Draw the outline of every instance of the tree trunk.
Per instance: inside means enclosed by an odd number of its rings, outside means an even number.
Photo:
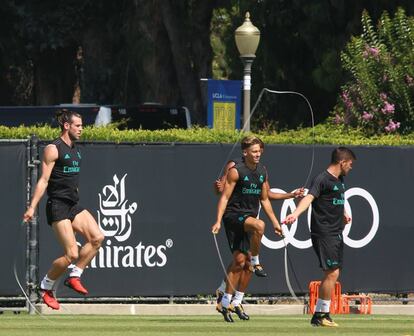
[[[35,105],[53,105],[63,103],[71,103],[73,95],[76,80],[74,62],[77,48],[73,45],[68,47],[55,50],[48,50],[42,53],[38,59],[34,62],[34,83]]]
[[[127,20],[127,29],[126,34],[129,48],[128,55],[128,60],[130,67],[127,84],[128,102],[134,101],[134,96],[139,97],[139,102],[154,102],[166,105],[180,105],[180,91],[177,85],[177,79],[171,51],[169,44],[169,38],[164,26],[161,11],[157,2],[144,0],[137,2],[133,11],[131,8],[131,14]]]
[[[195,2],[192,12],[191,18],[192,20],[191,25],[192,29],[191,38],[194,67],[198,79],[203,78],[212,78],[212,65],[213,53],[210,41],[211,23],[214,8],[216,7],[218,2],[217,0],[203,1],[204,0],[199,0]],[[207,91],[204,85],[198,80],[198,86],[200,89],[202,100],[202,106],[207,107]]]
[[[201,100],[201,94],[200,90],[199,79],[192,64],[190,56],[191,51],[184,43],[186,35],[182,24],[183,20],[179,21],[180,17],[170,0],[158,0],[161,10],[164,24],[169,38],[171,50],[177,78],[177,82],[184,104],[191,110],[193,122],[201,124],[205,122],[205,113],[203,113],[203,108]]]

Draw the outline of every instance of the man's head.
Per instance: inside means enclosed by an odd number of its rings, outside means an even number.
[[[65,109],[57,111],[56,117],[59,125],[63,133],[67,133],[72,141],[78,140],[80,138],[82,131],[82,118],[80,114],[76,112]]]
[[[243,156],[248,162],[253,163],[258,163],[260,160],[260,158],[264,148],[264,144],[262,140],[255,136],[247,136],[242,139],[241,143],[241,147],[243,155]]]
[[[331,156],[331,165],[335,165],[339,166],[340,170],[340,175],[345,176],[347,175],[352,168],[353,161],[357,160],[356,159],[356,156],[352,150],[348,148],[344,147],[339,147],[335,149],[334,149]]]

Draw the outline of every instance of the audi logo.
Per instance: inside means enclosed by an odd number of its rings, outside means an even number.
[[[369,244],[375,236],[379,227],[379,211],[375,200],[369,192],[361,188],[355,187],[345,191],[345,210],[352,219],[352,210],[348,200],[354,196],[359,196],[365,199],[368,203],[372,212],[372,223],[371,228],[365,237],[355,240],[348,237],[352,227],[352,222],[344,227],[343,235],[344,243],[352,248],[361,248]],[[306,249],[312,246],[311,239],[301,240],[295,238],[295,234],[297,229],[298,220],[303,220],[304,213],[292,225],[288,226],[283,224],[282,227],[284,233],[286,245],[290,244],[299,249]],[[296,209],[296,205],[293,199],[284,200],[279,219],[283,220],[288,214]],[[285,247],[283,240],[275,241],[272,240],[263,235],[262,242],[265,246],[271,249],[280,249]],[[310,232],[311,214],[311,205],[307,212],[307,224]],[[283,190],[278,188],[272,188],[271,191],[277,193],[287,193]]]

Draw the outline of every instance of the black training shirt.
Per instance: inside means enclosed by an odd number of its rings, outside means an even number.
[[[311,233],[315,235],[326,236],[336,235],[342,233],[344,226],[343,220],[345,199],[345,187],[342,176],[337,178],[332,175],[326,170],[315,177],[312,182],[308,193],[316,197],[312,203],[311,228]]]
[[[262,187],[267,178],[267,173],[265,168],[260,162],[253,171],[248,168],[244,161],[240,162],[230,169],[235,169],[238,171],[239,177],[232,194],[227,205],[225,213],[236,213],[253,217],[257,217],[258,213],[262,190]]]
[[[234,162],[236,165],[240,163],[244,162],[244,157],[237,157],[239,158],[235,158],[229,161],[230,162]]]
[[[71,148],[60,138],[57,139],[52,142],[58,149],[58,157],[52,170],[47,189],[48,198],[55,198],[66,199],[77,203],[79,199],[78,192],[79,175],[81,163],[81,153],[74,143]]]

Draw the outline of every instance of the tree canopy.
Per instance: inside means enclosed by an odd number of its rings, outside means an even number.
[[[0,10],[0,105],[47,105],[70,102],[133,105],[145,102],[156,102],[169,105],[185,105],[191,110],[194,121],[201,125],[205,124],[206,89],[200,78],[216,78],[241,79],[243,70],[234,42],[234,31],[243,21],[245,12],[250,11],[253,23],[261,30],[261,40],[253,68],[252,103],[262,88],[299,91],[310,99],[316,112],[317,121],[324,121],[335,104],[338,93],[346,78],[340,64],[340,54],[352,35],[361,34],[361,14],[365,8],[376,21],[385,9],[393,13],[401,5],[409,16],[414,13],[413,1],[359,0],[308,1],[304,0],[152,0],[118,1],[44,0],[40,1],[18,0],[4,0]],[[267,97],[261,105],[254,123],[255,128],[276,127],[295,127],[304,123],[306,107],[302,102],[290,97]]]

